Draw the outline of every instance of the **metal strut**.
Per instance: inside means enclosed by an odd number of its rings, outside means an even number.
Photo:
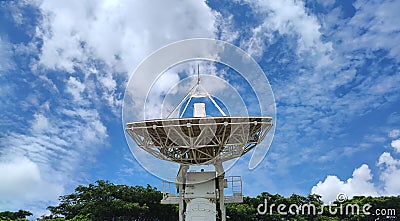
[[[175,106],[171,113],[170,112],[166,118],[169,119],[182,105],[185,101],[189,98],[180,116],[181,119],[187,108],[190,102],[193,97],[208,97],[214,105],[222,115],[223,116],[227,116],[225,112],[222,109],[216,102],[212,97],[208,91],[202,86],[200,84],[200,77],[199,66],[198,64],[197,71],[197,75],[198,75],[197,79],[197,83],[193,86],[183,99],[179,102],[177,106]],[[202,89],[199,92],[198,89]]]

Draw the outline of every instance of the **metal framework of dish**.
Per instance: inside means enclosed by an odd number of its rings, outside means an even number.
[[[239,157],[248,152],[263,140],[272,126],[272,117],[232,117],[222,116],[220,117],[183,118],[173,119],[148,120],[137,122],[128,123],[126,131],[140,147],[158,158],[186,165],[194,165],[211,164],[218,161],[221,162]]]

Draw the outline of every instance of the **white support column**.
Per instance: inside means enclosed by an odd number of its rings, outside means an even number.
[[[226,221],[226,212],[224,192],[224,174],[222,174],[222,175],[218,177],[219,181],[219,186],[220,200],[219,198],[221,214],[221,219],[222,221]]]
[[[225,174],[222,164],[222,162],[218,162],[214,164],[215,168],[216,168],[218,181],[219,185],[218,189],[219,189],[219,205],[221,213],[221,219],[222,221],[226,221],[226,209],[225,205],[224,186],[224,172]]]
[[[184,196],[185,192],[184,185],[186,182],[186,177],[189,166],[187,165],[181,165],[178,172],[177,177],[177,181],[179,196],[179,221],[184,221],[185,219],[184,200]]]
[[[179,197],[179,221],[184,221],[184,201],[183,197],[184,193],[183,184],[179,183],[178,185]]]

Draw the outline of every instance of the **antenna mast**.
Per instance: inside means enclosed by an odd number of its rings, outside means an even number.
[[[198,63],[197,70],[197,76],[198,74],[197,84],[200,84],[200,80],[199,69],[199,65]]]

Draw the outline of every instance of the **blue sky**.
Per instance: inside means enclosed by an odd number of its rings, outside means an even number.
[[[267,76],[275,96],[277,120],[275,136],[267,156],[255,170],[248,170],[249,155],[238,161],[228,174],[243,176],[245,195],[255,195],[264,191],[285,195],[319,193],[327,203],[342,192],[348,195],[400,195],[400,50],[399,1],[353,1],[323,0],[311,1],[185,1],[124,1],[120,0],[55,2],[49,0],[33,1],[1,1],[0,9],[0,210],[28,209],[39,215],[45,213],[45,208],[57,202],[58,195],[71,193],[76,185],[91,183],[99,179],[130,185],[151,185],[161,187],[161,180],[150,174],[137,163],[126,142],[121,119],[123,96],[130,75],[140,62],[157,49],[175,41],[191,38],[214,38],[229,42],[243,49],[256,60]],[[158,92],[166,91],[183,77],[176,73],[167,73],[159,82]],[[240,80],[227,72],[218,77],[239,86]]]

